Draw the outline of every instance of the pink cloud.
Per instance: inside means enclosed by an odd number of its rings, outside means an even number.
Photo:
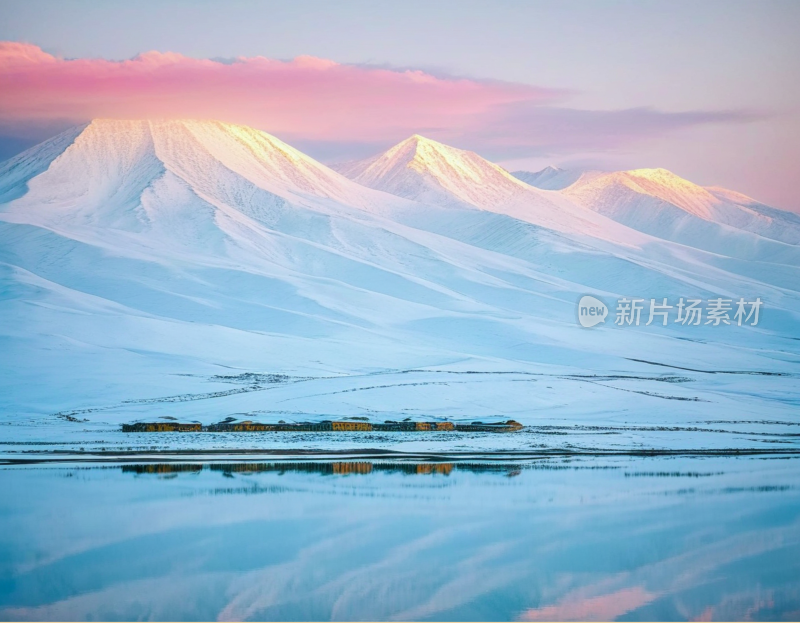
[[[612,593],[592,597],[576,596],[565,599],[557,605],[546,606],[541,608],[529,609],[520,616],[521,621],[574,621],[578,620],[593,621],[611,621],[631,611],[646,605],[658,597],[655,593],[650,592],[639,586],[635,586],[616,591]]]
[[[520,102],[552,102],[559,94],[554,91],[520,84],[437,77],[421,71],[404,71],[339,64],[325,59],[303,56],[287,62],[260,57],[238,58],[230,62],[190,58],[174,53],[148,52],[122,62],[99,59],[60,59],[46,53],[34,45],[3,41],[0,45],[0,117],[4,122],[61,119],[81,122],[96,117],[135,118],[213,118],[255,126],[286,137],[294,136],[323,141],[359,140],[380,141],[397,139],[422,128],[442,131],[467,124],[469,119],[499,105]]]
[[[33,44],[0,41],[0,132],[13,140],[26,137],[42,140],[45,128],[88,121],[93,118],[211,118],[261,128],[321,157],[369,155],[417,132],[497,159],[567,153],[583,149],[613,149],[682,128],[711,123],[737,123],[755,118],[750,113],[704,111],[668,113],[652,109],[597,111],[572,109],[561,105],[568,92],[523,84],[432,75],[424,71],[342,64],[305,55],[286,62],[257,56],[226,61],[190,58],[177,53],[146,52],[130,60],[114,61],[93,58],[65,59],[48,54]]]

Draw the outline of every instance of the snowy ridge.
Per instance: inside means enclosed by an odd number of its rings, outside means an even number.
[[[8,202],[23,195],[27,190],[26,182],[46,170],[54,159],[58,157],[66,147],[70,145],[83,130],[85,126],[78,126],[68,130],[5,161],[0,163],[0,203]]]
[[[375,157],[341,167],[341,172],[360,184],[407,198],[429,203],[463,203],[481,207],[492,202],[505,202],[524,191],[524,187],[504,169],[483,159],[475,153],[450,147],[419,135],[414,135]]]
[[[521,171],[512,172],[513,176],[529,185],[545,190],[562,190],[577,181],[585,172],[573,169],[567,170],[551,166],[549,166],[537,172]]]
[[[564,195],[535,188],[519,180],[504,169],[472,152],[453,148],[415,134],[376,157],[341,167],[341,171],[360,184],[418,202],[456,208],[469,206],[523,220],[536,225],[571,235],[612,241],[618,244],[643,244],[646,238],[614,221],[576,204]]]
[[[800,230],[796,215],[775,209],[740,205],[725,199],[718,190],[718,196],[664,169],[641,169],[630,171],[585,175],[561,192],[573,201],[627,226],[662,239],[674,241],[710,251],[752,260],[761,258],[779,261],[796,261],[797,246],[800,242]]]

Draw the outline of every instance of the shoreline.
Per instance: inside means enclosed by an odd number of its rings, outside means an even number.
[[[531,451],[515,450],[483,452],[467,451],[441,452],[405,452],[380,448],[336,450],[308,449],[253,449],[164,450],[138,451],[106,453],[84,452],[57,452],[43,451],[35,456],[0,456],[0,467],[6,466],[68,463],[97,463],[102,464],[144,462],[204,462],[210,460],[232,462],[261,457],[288,462],[313,458],[320,461],[340,461],[344,459],[363,460],[374,459],[401,463],[408,461],[439,462],[484,461],[489,463],[502,460],[518,462],[554,458],[589,458],[622,457],[638,458],[659,457],[707,458],[714,457],[763,457],[800,458],[800,448],[767,449],[757,448],[697,449],[632,449],[628,450],[568,449],[557,448]]]

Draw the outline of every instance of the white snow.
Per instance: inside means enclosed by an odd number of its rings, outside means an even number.
[[[796,247],[800,242],[800,219],[794,214],[774,209],[741,203],[743,196],[737,194],[737,198],[719,191],[715,194],[664,169],[641,169],[583,176],[564,190],[563,194],[577,203],[640,231],[718,253],[737,256],[752,260],[779,255],[791,258],[792,263],[796,262]],[[790,249],[773,241],[794,245]]]
[[[512,175],[518,179],[532,186],[545,190],[562,190],[575,182],[585,173],[592,173],[583,171],[576,169],[562,169],[557,167],[549,166],[537,172],[521,171],[512,172]]]
[[[561,192],[536,189],[475,154],[415,136],[375,158],[334,171],[261,131],[212,121],[97,121],[25,152],[0,167],[0,340],[3,350],[0,405],[8,439],[87,442],[101,433],[107,441],[120,422],[169,416],[211,423],[228,416],[293,421],[355,416],[377,420],[419,417],[470,421],[511,417],[533,427],[526,435],[458,442],[486,448],[496,444],[679,447],[726,447],[797,443],[786,433],[798,424],[800,261],[795,217],[722,189],[703,189],[660,169],[584,176]],[[764,306],[759,327],[615,327],[612,321],[588,331],[576,323],[576,301],[588,293],[612,303],[619,297],[664,298],[761,297]],[[418,447],[445,443],[436,436],[382,439],[379,444]],[[304,445],[379,443],[350,439],[304,439]],[[567,435],[549,435],[544,427],[566,427]]]

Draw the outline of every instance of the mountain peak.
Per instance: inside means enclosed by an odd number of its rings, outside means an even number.
[[[177,197],[192,197],[196,205],[230,214],[240,212],[257,219],[273,218],[282,205],[330,213],[351,212],[353,208],[369,211],[386,204],[387,198],[356,184],[294,148],[267,133],[245,126],[210,120],[132,120],[96,119],[25,152],[0,169],[0,199],[7,210],[40,222],[89,220],[124,229],[135,229],[163,216],[172,204],[179,203]],[[158,205],[164,214],[155,214],[150,205]]]
[[[433,143],[436,142],[421,135],[415,133],[401,143],[412,142],[418,143],[421,142],[429,142]]]
[[[397,145],[409,144],[410,143],[419,145],[420,144],[424,145],[427,144],[433,145],[441,147],[448,148],[449,147],[432,139],[426,137],[422,135],[415,133],[408,138],[401,142]]]
[[[603,173],[582,179],[564,192],[583,203],[603,203],[599,198],[604,195],[609,198],[618,197],[622,193],[632,194],[646,200],[653,200],[676,206],[685,212],[705,220],[713,220],[714,209],[719,202],[708,191],[664,168],[644,168],[631,170]]]
[[[658,237],[718,253],[743,257],[754,257],[759,253],[758,248],[764,238],[796,245],[800,239],[800,220],[726,189],[704,188],[664,168],[648,168],[586,175],[562,192],[571,200],[627,226]]]
[[[338,170],[360,184],[410,199],[432,203],[467,204],[480,207],[492,202],[506,201],[512,195],[524,192],[525,186],[505,170],[472,152],[449,146],[418,134],[414,134],[375,157],[339,167]]]
[[[469,153],[443,144],[418,134],[414,134],[388,150],[385,153],[389,158],[397,162],[404,161],[410,164],[412,161],[424,166],[425,162],[430,158],[443,157],[452,160],[457,159],[460,153]]]
[[[673,186],[684,186],[688,184],[695,185],[665,168],[644,168],[628,170],[623,172],[629,176],[642,179],[650,180],[664,185]]]

